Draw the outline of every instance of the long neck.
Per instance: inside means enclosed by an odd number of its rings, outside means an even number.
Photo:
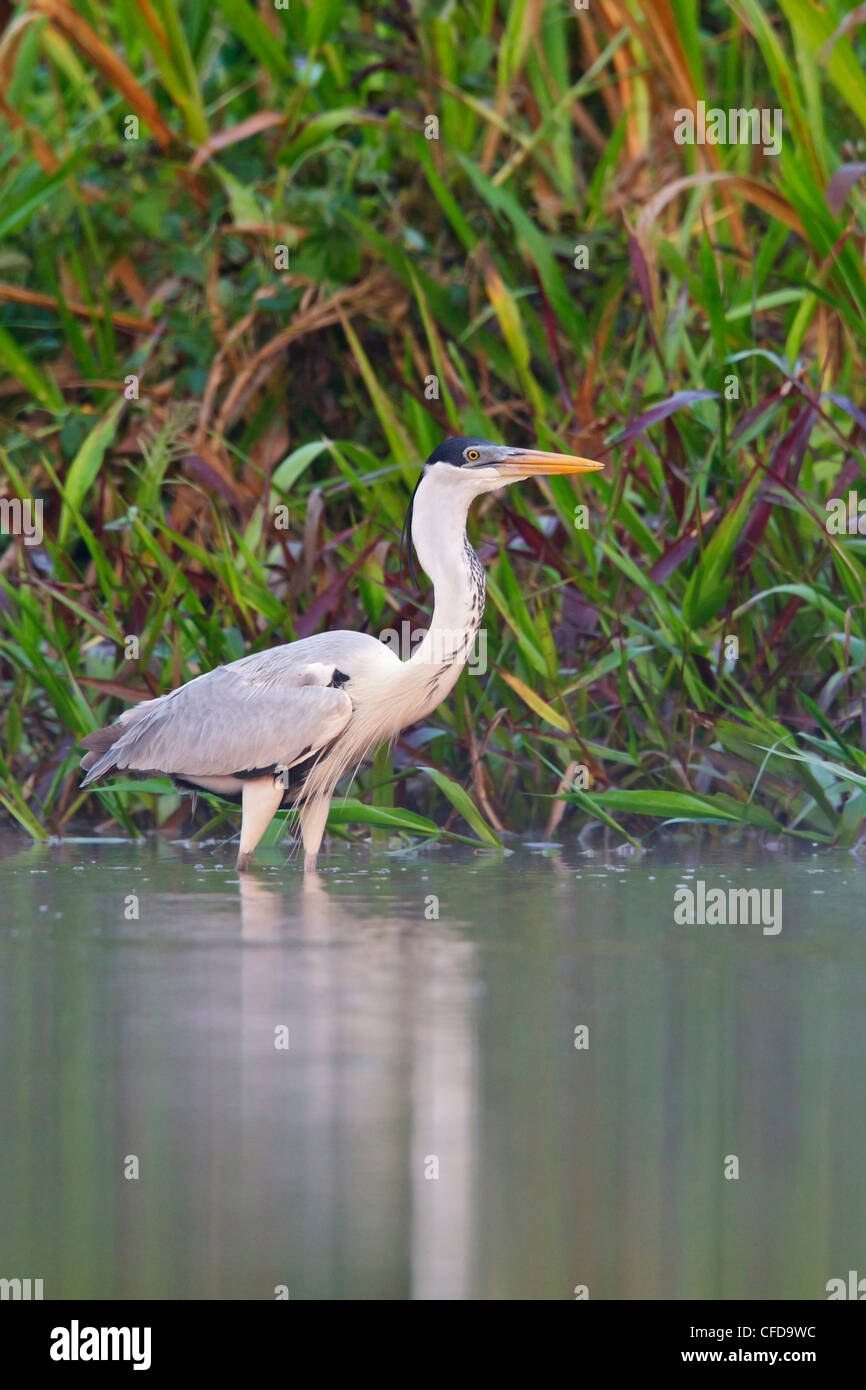
[[[407,674],[423,706],[414,717],[420,717],[434,708],[452,688],[470,655],[483,614],[485,598],[485,581],[482,567],[466,536],[465,521],[471,496],[461,490],[424,480],[416,493],[412,534],[419,561],[432,582],[434,590],[434,609],[430,628],[407,664]]]

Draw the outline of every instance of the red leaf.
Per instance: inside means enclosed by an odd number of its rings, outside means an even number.
[[[197,170],[217,152],[249,138],[265,130],[285,124],[285,116],[277,111],[265,110],[256,113],[235,125],[213,135],[198,148],[189,166],[193,171]]]
[[[713,391],[700,389],[677,392],[666,400],[655,405],[627,426],[624,432],[612,442],[616,445],[620,445],[642,433],[650,426],[666,418],[680,409],[701,400],[718,398],[719,393]]]

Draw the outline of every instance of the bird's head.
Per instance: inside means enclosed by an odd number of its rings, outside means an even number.
[[[603,463],[576,456],[503,445],[476,437],[458,437],[443,441],[430,455],[423,467],[421,479],[434,474],[456,490],[467,491],[474,495],[496,490],[512,482],[532,477],[590,472],[602,469]]]
[[[410,573],[414,574],[411,549],[406,543],[413,534],[413,514],[422,497],[435,507],[449,510],[453,504],[465,513],[474,497],[499,489],[511,483],[534,477],[595,472],[605,467],[602,463],[578,456],[497,444],[485,439],[473,437],[458,437],[445,440],[430,455],[424,465],[410,503],[403,529],[403,546],[408,556]]]

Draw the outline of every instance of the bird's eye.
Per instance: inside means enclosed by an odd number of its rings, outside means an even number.
[[[476,449],[468,449],[465,454],[466,460],[477,460],[480,456],[480,452]]]

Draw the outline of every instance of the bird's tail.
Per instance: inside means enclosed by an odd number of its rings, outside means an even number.
[[[117,750],[113,747],[125,731],[123,727],[115,724],[92,732],[80,740],[81,746],[88,750],[81,760],[80,766],[87,774],[80,785],[86,787],[112,769],[116,764]]]

